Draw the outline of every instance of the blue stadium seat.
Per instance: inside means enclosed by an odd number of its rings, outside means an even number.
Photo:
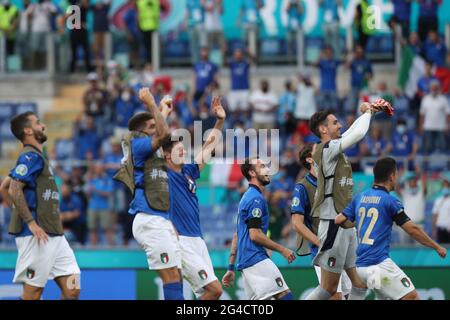
[[[12,133],[10,128],[10,124],[9,121],[4,121],[0,123],[0,139],[3,140],[11,140],[15,139],[15,138]]]
[[[56,159],[59,160],[66,160],[74,157],[75,144],[73,139],[58,139],[55,141],[55,145]]]
[[[5,102],[1,102],[0,105],[0,122],[7,121],[9,120],[15,115],[16,111],[16,105],[12,103]]]
[[[37,104],[32,102],[24,102],[26,103],[21,103],[16,106],[16,114],[19,114],[24,112],[31,111],[37,114],[38,111]]]

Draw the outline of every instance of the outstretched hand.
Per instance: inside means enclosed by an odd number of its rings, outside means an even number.
[[[226,113],[221,103],[221,98],[217,96],[214,96],[212,100],[212,112],[214,116],[218,119],[223,120],[226,118]]]
[[[148,88],[141,88],[139,91],[139,99],[148,106],[156,105],[156,103],[154,97],[150,91],[150,89]]]

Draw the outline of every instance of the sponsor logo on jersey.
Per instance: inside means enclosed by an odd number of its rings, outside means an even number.
[[[20,176],[25,176],[28,172],[28,168],[25,164],[21,164],[17,166],[15,170],[15,173]]]
[[[335,266],[336,262],[336,258],[332,257],[331,256],[328,260],[328,266],[332,268]]]
[[[401,281],[404,287],[409,288],[411,285],[411,283],[408,278],[404,277],[406,278],[402,278]]]
[[[162,263],[167,264],[169,261],[169,257],[167,253],[161,253],[160,258]]]
[[[260,218],[262,215],[262,210],[259,208],[254,208],[252,211],[252,216],[256,218]]]
[[[35,275],[35,270],[28,268],[26,274],[27,278],[29,279],[33,279]]]
[[[283,281],[281,277],[279,277],[275,279],[276,282],[279,287],[283,287]]]
[[[198,273],[199,277],[203,280],[206,280],[208,276],[205,270],[200,270]]]

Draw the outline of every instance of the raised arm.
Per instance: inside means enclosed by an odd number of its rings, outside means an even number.
[[[361,112],[364,112],[361,116],[356,119],[349,129],[342,134],[341,147],[342,151],[343,151],[357,143],[362,140],[369,130],[372,113],[371,107],[369,103],[363,103],[360,108]]]
[[[148,88],[143,88],[139,90],[139,97],[141,101],[145,104],[150,113],[152,113],[155,121],[156,129],[156,134],[152,141],[152,149],[155,150],[162,146],[166,140],[170,138],[170,133],[169,128],[161,112],[156,104],[155,100],[153,96]]]
[[[219,142],[219,138],[221,137],[222,130],[226,115],[225,111],[221,103],[220,97],[213,97],[211,109],[213,114],[216,118],[216,122],[214,128],[210,132],[205,142],[202,147],[201,151],[195,158],[195,162],[198,164],[200,172],[204,167],[205,165],[210,159],[214,150]]]

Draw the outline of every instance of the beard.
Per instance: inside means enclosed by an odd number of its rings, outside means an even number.
[[[268,176],[262,175],[257,175],[257,177],[256,177],[259,183],[264,186],[268,185],[270,182],[270,178]]]
[[[47,141],[47,137],[43,131],[33,131],[34,137],[38,143],[39,142],[41,144],[45,143]]]

